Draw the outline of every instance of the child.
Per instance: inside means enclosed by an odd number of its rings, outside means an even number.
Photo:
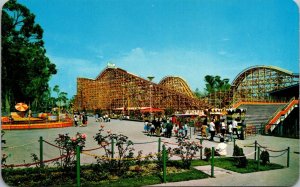
[[[148,122],[144,122],[144,132],[147,133],[148,131]]]
[[[201,135],[203,139],[205,136],[206,140],[208,138],[207,133],[207,125],[205,125],[203,124],[201,128]]]
[[[154,135],[155,131],[155,127],[154,124],[151,124],[150,131],[151,136]]]

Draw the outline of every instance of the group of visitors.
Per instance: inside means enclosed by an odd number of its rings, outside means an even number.
[[[236,119],[234,119],[230,122],[225,123],[225,119],[221,119],[220,121],[215,120],[217,119],[212,119],[209,123],[206,121],[205,120],[201,128],[201,136],[207,138],[208,138],[208,133],[209,131],[210,135],[209,141],[214,141],[214,137],[219,134],[220,138],[226,140],[226,136],[228,137],[227,141],[232,141],[233,139],[233,135],[236,135],[239,140],[241,137],[241,136],[238,132],[238,123]]]
[[[88,118],[86,114],[85,113],[85,112],[80,113],[78,112],[76,113],[74,113],[74,118],[73,116],[74,122],[75,127],[80,126],[80,127],[84,127],[87,126]]]
[[[162,136],[170,139],[173,133],[176,137],[179,137],[186,138],[188,133],[188,127],[187,123],[181,124],[173,124],[170,119],[165,120],[161,120],[157,118],[152,121],[153,122],[145,121],[144,126],[144,132],[149,134],[150,136],[154,136],[154,135],[158,136]]]
[[[110,122],[111,119],[110,118],[108,114],[106,114],[102,116],[98,113],[96,113],[95,116],[95,121],[98,122]]]

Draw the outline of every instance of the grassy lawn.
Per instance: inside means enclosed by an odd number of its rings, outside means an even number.
[[[76,175],[75,168],[68,171],[63,171],[62,169],[53,167],[54,168],[47,168],[43,169],[37,168],[9,169],[2,169],[2,175],[3,179],[8,185],[13,186],[24,186],[28,187],[33,186],[51,186],[55,185],[62,186],[76,186]],[[118,177],[116,176],[112,176],[107,173],[100,173],[97,171],[93,171],[94,166],[88,165],[81,167],[81,185],[84,186],[142,186],[146,185],[159,184],[163,181],[162,177],[162,173],[158,170],[151,171],[150,165],[154,166],[156,165],[150,162],[147,166],[143,166],[144,170],[140,172],[127,171],[127,174]],[[191,168],[190,170],[184,169],[179,168],[174,166],[169,166],[167,169],[167,177],[166,175],[167,182],[174,182],[191,180],[195,179],[199,179],[208,178],[209,175],[195,169]],[[171,163],[173,165],[176,163]],[[179,167],[180,164],[177,163]]]
[[[110,176],[108,173],[95,170],[96,166],[89,165],[81,167],[81,186],[141,186],[157,184],[161,184],[163,180],[161,171],[155,169],[156,164],[151,162],[141,167],[142,171],[135,171],[130,169],[137,167],[130,167],[126,174],[118,177]],[[37,168],[25,168],[23,169],[2,169],[2,177],[7,184],[13,186],[46,186],[59,185],[76,186],[76,173],[74,168],[67,172],[57,168],[47,168],[43,169]],[[200,160],[193,160],[192,162],[191,169],[181,169],[182,161],[168,161],[167,176],[166,178],[167,182],[174,182],[208,178],[210,176],[193,168],[195,166],[199,166],[210,165],[210,161]],[[252,159],[248,159],[248,165],[244,168],[240,168],[235,165],[234,158],[224,157],[224,158],[215,158],[215,166],[218,167],[240,173],[246,173],[257,172],[257,162]],[[270,163],[264,166],[260,164],[260,171],[279,169],[284,168],[284,166]]]
[[[113,180],[106,181],[94,183],[95,182],[91,182],[81,183],[84,185],[90,186],[94,185],[98,185],[111,187],[118,186],[141,186],[158,184],[162,183],[162,173],[160,174],[147,176],[143,176],[132,178],[124,178],[113,181]],[[191,180],[198,179],[208,178],[210,176],[208,175],[195,169],[190,169],[190,170],[183,172],[179,173],[167,174],[167,182],[174,182]]]
[[[240,173],[246,173],[257,172],[257,161],[256,161],[252,159],[248,159],[248,164],[246,168],[240,168],[235,165],[234,158],[226,157],[222,158],[216,158],[214,161],[215,166],[218,167]],[[269,170],[280,169],[284,168],[284,166],[277,164],[271,163],[264,166],[262,165],[260,165],[260,170],[258,171],[265,171]],[[202,160],[196,160],[192,161],[192,166],[197,166],[210,165],[210,160],[209,162]]]

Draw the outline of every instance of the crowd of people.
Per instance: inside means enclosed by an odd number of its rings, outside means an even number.
[[[218,120],[214,119],[213,119],[209,121],[205,120],[201,127],[201,136],[204,138],[208,139],[208,133],[210,134],[209,141],[214,141],[214,137],[217,135],[221,138],[220,139],[222,138],[227,141],[232,141],[233,139],[233,135],[236,135],[238,139],[241,139],[242,138],[242,134],[239,134],[238,129],[238,124],[237,119],[233,119],[232,121],[225,122],[225,119]],[[243,119],[242,122],[242,127],[245,126],[245,123]]]
[[[110,118],[108,114],[106,114],[102,116],[98,113],[96,113],[95,116],[95,121],[98,122],[110,122],[111,119]]]
[[[169,119],[166,120],[157,118],[151,121],[152,122],[146,121],[144,123],[144,132],[151,136],[160,136],[168,138],[171,138],[172,136],[173,135],[177,137],[187,138],[188,132],[188,127],[187,123],[180,124],[172,123],[173,122]]]
[[[87,126],[88,118],[86,114],[84,113],[86,112],[79,113],[81,112],[75,112],[73,118],[75,127],[80,126],[80,127],[84,127]]]

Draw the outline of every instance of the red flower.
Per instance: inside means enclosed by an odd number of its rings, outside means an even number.
[[[81,137],[81,138],[86,139],[87,135],[86,134],[82,134]]]

